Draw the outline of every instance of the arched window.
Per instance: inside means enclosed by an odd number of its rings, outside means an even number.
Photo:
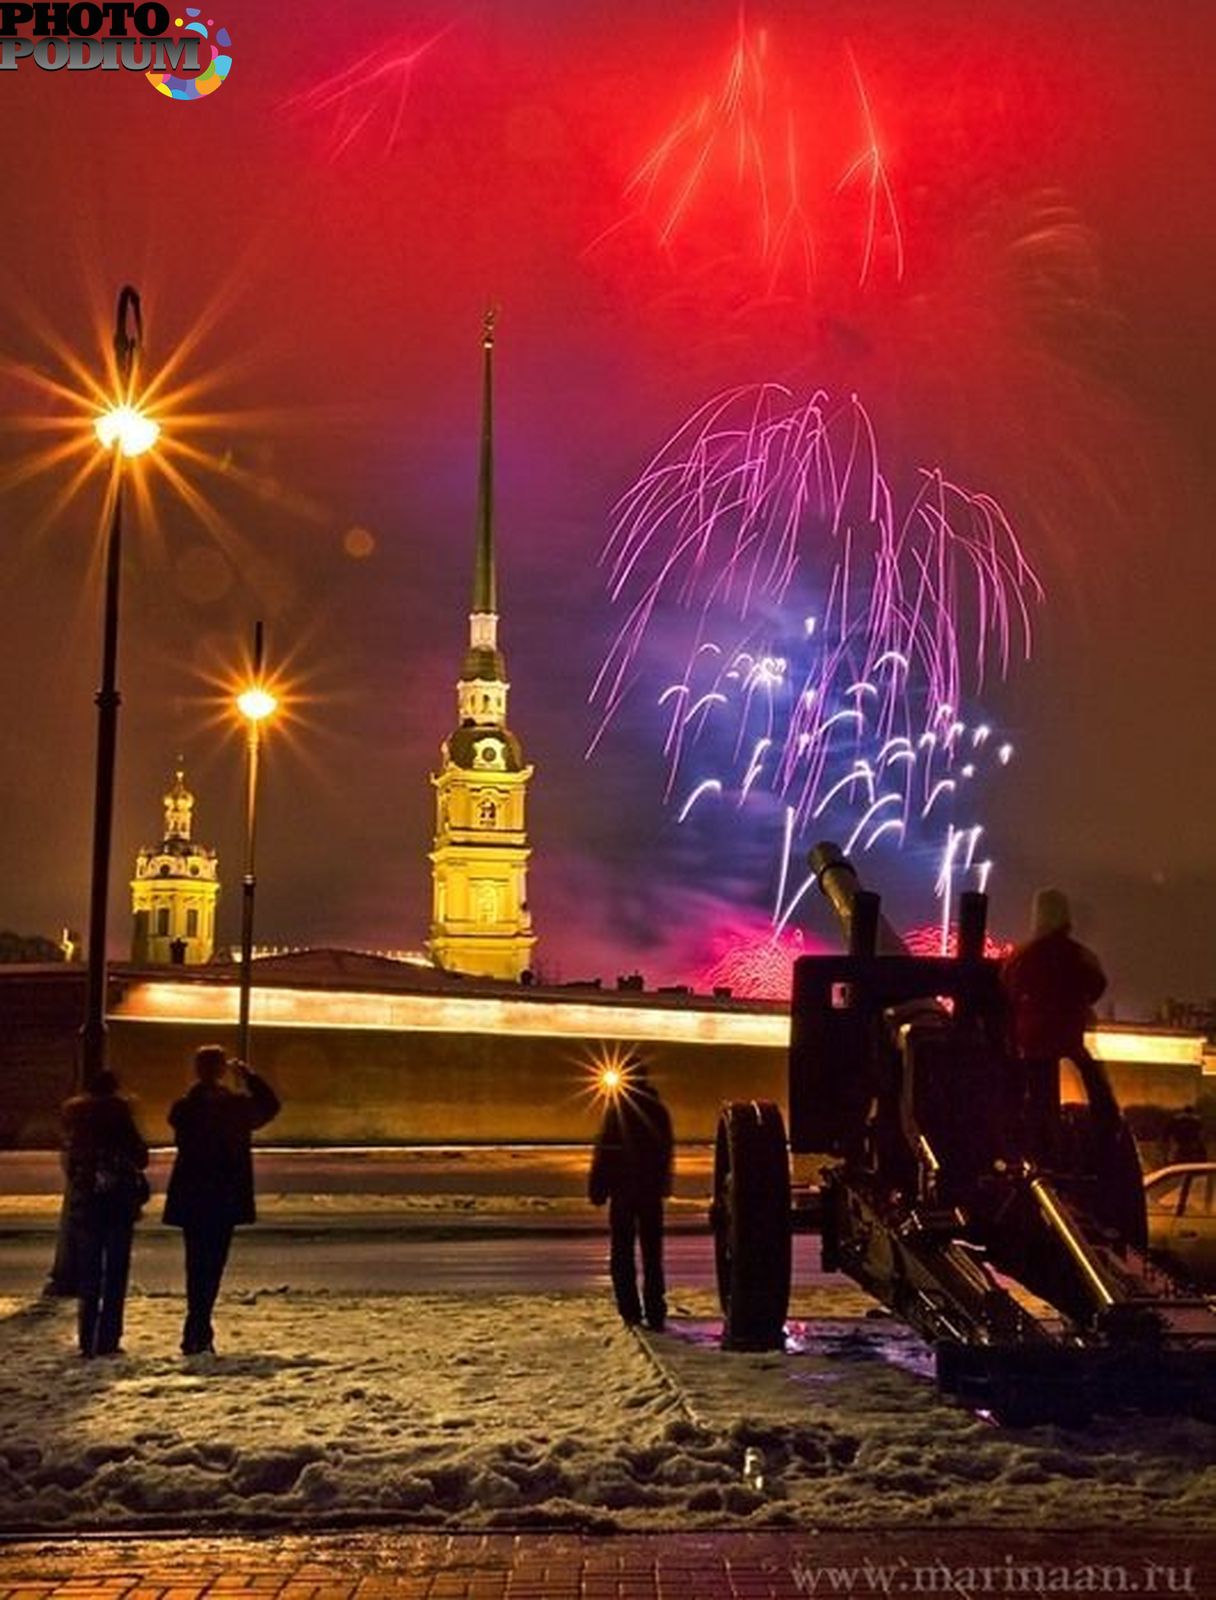
[[[478,815],[479,825],[489,827],[497,826],[497,804],[495,800],[487,797],[482,799],[479,804]]]

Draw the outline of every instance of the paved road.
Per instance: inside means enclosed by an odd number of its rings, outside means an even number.
[[[374,1600],[652,1600],[675,1595],[692,1600],[797,1600],[808,1595],[873,1600],[894,1595],[944,1595],[1120,1592],[1210,1600],[1216,1595],[1216,1540],[1209,1534],[1109,1528],[1091,1532],[925,1527],[820,1530],[622,1533],[606,1538],[566,1532],[464,1533],[392,1531],[297,1535],[30,1541],[0,1548],[0,1596],[7,1600]]]
[[[442,1194],[463,1193],[562,1198],[584,1194],[590,1154],[588,1146],[431,1146],[329,1149],[259,1149],[255,1152],[259,1193],[304,1194]],[[57,1152],[0,1151],[0,1196],[56,1194],[62,1181]],[[712,1150],[707,1146],[680,1146],[675,1161],[676,1195],[683,1197],[707,1196],[712,1187]],[[154,1189],[163,1190],[173,1151],[159,1150],[153,1153],[150,1171]]]
[[[253,1228],[239,1233],[225,1278],[227,1291],[282,1288],[388,1293],[462,1291],[481,1292],[607,1290],[606,1238],[585,1232],[426,1237],[415,1232],[363,1234],[342,1231],[292,1232]],[[175,1230],[144,1224],[137,1237],[132,1276],[136,1288],[154,1292],[179,1291],[182,1285],[181,1242]],[[50,1260],[53,1238],[46,1232],[0,1236],[0,1293],[23,1296],[39,1293]],[[671,1289],[711,1289],[714,1283],[712,1245],[708,1235],[676,1234],[667,1241],[666,1261]],[[846,1282],[819,1272],[817,1240],[800,1236],[796,1241],[796,1282]]]

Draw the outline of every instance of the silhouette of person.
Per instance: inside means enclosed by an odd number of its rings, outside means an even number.
[[[1010,1008],[1014,1050],[1022,1066],[1021,1084],[1024,1097],[1020,1114],[1030,1153],[1041,1160],[1051,1158],[1059,1119],[1060,1085],[1059,1063],[1067,1057],[1081,1070],[1090,1063],[1083,1037],[1093,1018],[1093,1005],[1106,989],[1106,977],[1095,954],[1071,937],[1071,913],[1067,896],[1056,888],[1039,889],[1033,900],[1031,937],[1006,959],[1001,977]]]
[[[1194,1106],[1188,1105],[1172,1114],[1167,1123],[1165,1133],[1165,1164],[1203,1163],[1207,1161],[1207,1150],[1202,1121]]]
[[[1117,1231],[1125,1242],[1143,1250],[1147,1241],[1145,1205],[1138,1156],[1102,1063],[1089,1054],[1084,1033],[1094,1020],[1093,1006],[1106,989],[1107,979],[1096,954],[1071,937],[1071,912],[1067,896],[1056,888],[1039,889],[1033,900],[1031,938],[1006,958],[1001,979],[1010,1006],[1013,1042],[1020,1067],[1021,1106],[1012,1108],[1015,1118],[1020,1112],[1028,1155],[1048,1167],[1061,1163],[1064,1128],[1060,1105],[1060,1061],[1071,1060],[1082,1082],[1089,1108],[1078,1144],[1081,1168],[1097,1179],[1085,1202],[1096,1218]]]
[[[84,1358],[120,1354],[124,1312],[135,1223],[149,1192],[145,1172],[149,1151],[135,1124],[130,1102],[118,1092],[118,1079],[111,1070],[102,1069],[84,1092],[66,1101],[62,1109],[64,1137],[63,1160],[68,1188],[68,1206],[77,1271],[79,1352]]]
[[[593,1205],[609,1204],[610,1272],[617,1309],[626,1325],[638,1325],[644,1312],[647,1327],[662,1332],[667,1318],[663,1261],[663,1198],[671,1194],[673,1141],[671,1118],[641,1063],[628,1066],[607,1105],[593,1152],[588,1191]],[[639,1299],[636,1272],[635,1243],[641,1247],[642,1293]]]
[[[241,1061],[229,1061],[220,1045],[200,1046],[193,1061],[197,1081],[170,1109],[169,1118],[178,1149],[169,1181],[164,1215],[165,1224],[183,1229],[185,1255],[187,1306],[181,1349],[186,1356],[215,1351],[212,1313],[226,1265],[234,1227],[256,1221],[251,1133],[276,1117],[281,1103],[271,1087]],[[240,1092],[229,1088],[222,1081],[231,1068],[241,1084]]]

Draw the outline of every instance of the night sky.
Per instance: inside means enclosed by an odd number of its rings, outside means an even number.
[[[1216,9],[1190,0],[749,5],[743,153],[720,95],[741,30],[736,6],[699,0],[328,6],[216,8],[233,35],[232,76],[206,101],[173,104],[130,73],[4,74],[2,489],[0,925],[44,935],[85,925],[99,632],[100,475],[47,517],[73,465],[23,476],[68,406],[22,376],[26,365],[78,388],[48,337],[100,372],[118,286],[132,281],[144,296],[148,376],[179,354],[192,459],[171,455],[204,513],[152,474],[155,519],[130,528],[125,573],[111,952],[125,955],[134,851],[159,836],[161,796],[180,752],[197,797],[197,835],[222,853],[221,938],[239,931],[241,737],[222,713],[222,684],[264,618],[271,658],[293,690],[291,726],[271,732],[260,808],[259,940],[419,949],[429,917],[430,772],[453,721],[473,562],[481,312],[499,304],[497,437],[500,634],[511,678],[511,722],[537,768],[530,801],[531,896],[542,971],[561,980],[639,969],[655,982],[696,977],[734,936],[768,927],[777,873],[774,804],[676,814],[688,782],[664,808],[663,719],[656,702],[672,618],[653,618],[643,681],[587,760],[599,716],[587,694],[621,621],[600,563],[614,504],[691,412],[725,388],[771,382],[863,401],[894,485],[931,466],[1000,502],[1046,592],[1032,610],[1034,652],[972,693],[968,709],[1015,745],[1015,759],[968,802],[984,825],[997,930],[1020,936],[1033,887],[1055,881],[1074,895],[1080,932],[1102,952],[1123,1011],[1216,992],[1211,931],[1216,892],[1212,505],[1216,500],[1216,232],[1211,201],[1216,155]],[[928,846],[874,851],[865,868],[902,926],[937,917]],[[902,273],[883,195],[870,234],[864,121],[857,83],[864,85],[900,231]],[[795,919],[812,943],[832,939],[826,908],[807,899]],[[629,182],[687,118],[648,191]],[[801,209],[777,252],[793,151]],[[717,116],[724,132],[700,167],[697,142]]]

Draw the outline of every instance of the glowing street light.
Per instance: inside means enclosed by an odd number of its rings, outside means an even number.
[[[93,424],[99,443],[107,450],[116,448],[122,457],[134,457],[144,453],[154,445],[161,431],[157,422],[128,403],[123,403],[98,416]]]
[[[264,720],[275,712],[278,706],[277,698],[262,686],[258,685],[250,688],[238,695],[236,701],[237,707],[241,714],[248,722],[255,723]]]
[[[245,804],[245,869],[242,886],[242,924],[238,1027],[238,1058],[248,1064],[250,1056],[250,1011],[256,870],[255,865],[256,815],[261,733],[262,725],[278,710],[278,699],[265,685],[263,678],[263,625],[259,620],[255,627],[252,682],[235,697],[235,705],[246,726]]]

